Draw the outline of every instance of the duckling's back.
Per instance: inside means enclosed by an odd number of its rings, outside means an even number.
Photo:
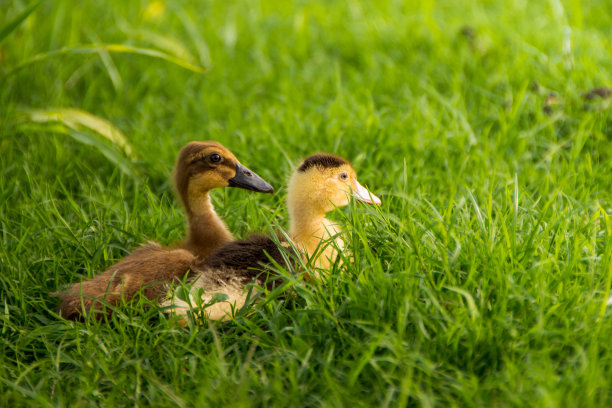
[[[254,278],[261,274],[262,270],[269,269],[273,262],[283,267],[289,268],[294,266],[297,255],[290,245],[284,246],[288,243],[280,237],[276,239],[284,249],[279,249],[279,244],[269,237],[262,234],[254,234],[243,240],[235,241],[225,245],[205,260],[200,266],[210,270],[229,270],[234,271],[242,276],[249,275]]]

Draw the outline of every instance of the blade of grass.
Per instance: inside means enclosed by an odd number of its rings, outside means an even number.
[[[28,66],[54,57],[72,54],[90,54],[94,53],[98,54],[104,51],[111,53],[124,53],[142,55],[160,59],[194,72],[202,74],[208,71],[204,68],[193,64],[185,60],[154,49],[138,47],[121,44],[89,44],[75,47],[67,47],[38,54],[20,63],[16,66],[9,70],[6,76],[9,76],[22,69]]]
[[[72,108],[58,108],[60,109],[37,110],[28,110],[24,111],[30,121],[37,123],[41,123],[58,122],[63,124],[74,131],[81,131],[85,128],[93,131],[107,139],[116,146],[122,149],[128,157],[132,157],[132,148],[124,134],[108,120],[99,117],[83,110]]]
[[[119,72],[109,52],[104,49],[100,49],[98,53],[101,60],[106,70],[115,90],[119,93],[123,88],[123,81]],[[98,41],[97,35],[94,33],[90,33],[90,40],[94,41]]]
[[[0,29],[0,44],[2,44],[7,37],[15,30],[16,30],[21,23],[41,4],[43,0],[38,1],[33,3],[19,14],[12,20],[1,28]]]
[[[124,134],[109,121],[82,110],[71,108],[42,110],[27,110],[22,112],[26,119],[17,125],[20,131],[46,132],[52,132],[66,135],[81,143],[94,147],[99,151],[112,163],[119,167],[122,172],[135,180],[139,179],[137,170],[133,165],[131,159],[133,159],[132,148]]]
[[[210,50],[203,36],[195,24],[192,18],[183,9],[179,9],[177,13],[194,44],[198,52],[200,64],[208,69],[211,67],[212,63],[210,54]]]
[[[169,36],[151,30],[140,28],[136,29],[131,27],[126,23],[121,23],[119,26],[122,31],[132,39],[140,42],[144,42],[156,47],[157,49],[188,62],[190,63],[194,63],[195,59],[184,44],[178,40]]]

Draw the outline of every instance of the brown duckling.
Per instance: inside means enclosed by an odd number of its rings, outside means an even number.
[[[347,160],[341,157],[324,153],[309,156],[297,167],[289,181],[287,201],[290,221],[289,235],[295,247],[302,251],[312,266],[327,271],[336,261],[338,250],[342,251],[344,247],[340,227],[326,218],[326,214],[335,208],[347,205],[351,196],[366,203],[380,205],[380,199],[371,193],[357,181],[356,172]],[[270,263],[269,258],[282,265],[286,263],[287,255],[283,255],[273,240],[266,236],[256,235],[245,240],[235,241],[220,248],[204,261],[194,267],[193,279],[188,301],[179,299],[172,292],[169,299],[162,303],[170,311],[179,315],[185,315],[192,305],[197,305],[196,296],[203,290],[201,304],[209,303],[215,293],[222,293],[228,296],[226,301],[214,303],[203,310],[210,320],[223,320],[229,318],[234,310],[238,309],[244,305],[247,299],[247,285],[255,281],[260,285],[273,285],[274,282],[266,279],[265,265]],[[285,242],[281,244],[289,249],[289,255],[292,251],[289,243]]]
[[[165,285],[177,278],[183,278],[195,263],[200,262],[221,246],[232,241],[233,237],[222,220],[214,210],[209,194],[212,189],[220,187],[235,187],[259,192],[272,193],[274,188],[256,174],[241,164],[229,150],[217,142],[190,142],[181,150],[175,168],[174,180],[177,192],[184,206],[188,222],[186,239],[173,247],[165,248],[155,243],[150,243],[136,250],[100,274],[89,280],[74,284],[67,291],[56,293],[61,299],[59,310],[63,318],[74,319],[93,309],[97,312],[104,308],[100,299],[112,306],[131,300],[141,289],[147,298],[153,300],[165,292]]]

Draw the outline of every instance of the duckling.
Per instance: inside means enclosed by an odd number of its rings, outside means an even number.
[[[202,259],[224,244],[234,239],[225,224],[215,212],[210,199],[209,192],[215,188],[229,186],[264,193],[274,193],[273,187],[256,174],[241,164],[231,152],[217,142],[191,142],[183,148],[177,161],[175,175],[175,185],[186,212],[188,223],[188,231],[187,238],[178,246],[191,252]]]
[[[329,154],[321,153],[306,158],[292,175],[289,182],[287,199],[290,224],[289,234],[295,244],[300,247],[311,257],[320,246],[322,242],[333,240],[336,245],[327,245],[321,253],[317,255],[314,265],[321,269],[328,269],[335,260],[337,254],[335,248],[344,249],[344,243],[340,236],[341,230],[339,226],[326,218],[326,214],[335,208],[348,205],[351,193],[354,198],[368,204],[380,205],[381,201],[378,197],[372,194],[357,181],[356,172],[347,160],[341,157]]]
[[[320,153],[307,157],[295,170],[289,181],[287,200],[290,223],[289,235],[295,247],[303,253],[317,269],[327,270],[335,263],[338,254],[344,247],[340,227],[326,218],[326,214],[335,208],[347,205],[351,195],[358,200],[370,204],[381,205],[381,200],[370,192],[357,181],[356,172],[346,159],[332,154]],[[270,263],[269,257],[281,265],[286,264],[284,255],[271,238],[257,234],[246,240],[232,242],[220,248],[203,262],[194,265],[193,271],[198,274],[193,280],[188,300],[179,299],[171,292],[169,299],[162,303],[170,311],[179,315],[185,315],[191,304],[195,306],[198,289],[203,289],[202,305],[210,302],[214,293],[223,293],[228,296],[225,302],[217,302],[203,309],[210,320],[223,320],[230,317],[232,310],[241,308],[247,300],[246,286],[254,281],[260,285],[273,285],[274,281],[267,280],[265,265]],[[284,242],[283,246],[289,249],[289,257],[293,252],[289,243]]]
[[[185,276],[193,264],[204,259],[221,246],[232,241],[233,237],[226,225],[214,210],[209,194],[213,188],[230,186],[265,193],[273,193],[273,188],[259,176],[241,164],[229,150],[217,142],[190,142],[180,151],[175,168],[174,183],[185,210],[188,223],[186,239],[174,246],[167,248],[153,242],[137,249],[117,263],[92,279],[72,285],[66,292],[53,293],[61,298],[59,310],[63,318],[74,319],[80,317],[82,313],[94,309],[102,309],[103,303],[95,299],[101,299],[108,304],[115,305],[133,298],[140,289],[148,299],[153,300],[165,292],[163,284]]]

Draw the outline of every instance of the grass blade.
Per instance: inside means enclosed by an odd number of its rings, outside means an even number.
[[[90,54],[94,53],[98,54],[102,52],[117,53],[127,53],[147,56],[163,60],[191,71],[202,74],[206,72],[205,68],[193,64],[181,58],[170,55],[161,51],[149,48],[144,48],[121,44],[91,44],[74,47],[66,47],[44,53],[38,54],[33,57],[22,62],[7,72],[8,76],[30,65],[58,56],[73,54]]]
[[[120,28],[129,38],[142,43],[147,43],[159,50],[173,56],[181,59],[190,63],[194,63],[195,59],[184,44],[178,40],[166,34],[157,33],[155,31],[142,28],[137,29],[130,27],[126,24],[121,24]]]
[[[39,110],[28,110],[24,112],[30,121],[37,123],[59,122],[71,129],[75,131],[81,131],[85,128],[95,132],[108,140],[113,144],[123,150],[128,157],[132,157],[132,148],[124,134],[109,121],[82,110],[71,108],[60,108],[62,109]]]
[[[122,172],[134,179],[138,179],[138,174],[130,159],[133,159],[132,148],[124,134],[109,121],[82,110],[71,108],[63,109],[41,110],[32,110],[22,111],[27,118],[19,125],[19,129],[37,132],[46,131],[63,134],[71,137],[78,142],[94,147],[98,150],[111,162],[120,168]]]
[[[44,0],[40,0],[33,3],[19,14],[11,21],[3,26],[0,30],[0,44],[2,44],[5,39],[35,10],[42,2]]]

